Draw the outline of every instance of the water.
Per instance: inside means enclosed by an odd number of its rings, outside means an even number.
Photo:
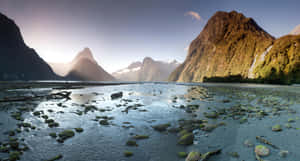
[[[39,95],[44,95],[64,91],[72,91],[71,100],[59,99],[40,99],[31,101],[0,103],[0,142],[4,143],[9,141],[8,131],[17,129],[17,123],[22,123],[11,117],[11,113],[18,111],[21,107],[30,110],[22,112],[22,118],[37,129],[21,128],[22,132],[17,134],[12,138],[25,139],[19,143],[24,143],[30,148],[21,155],[21,160],[30,161],[47,160],[59,154],[64,155],[61,160],[90,161],[165,161],[186,160],[177,156],[178,152],[198,151],[202,153],[219,149],[223,149],[220,155],[212,156],[210,160],[220,161],[227,160],[244,160],[255,161],[254,147],[246,147],[243,142],[248,139],[255,145],[264,144],[255,139],[256,136],[262,136],[281,149],[275,149],[270,146],[266,145],[270,150],[270,155],[264,160],[298,160],[300,147],[299,133],[300,123],[299,117],[300,93],[300,86],[287,86],[240,84],[189,84],[145,83],[141,84],[117,85],[111,86],[86,86],[82,88],[58,90],[51,87],[40,87],[32,89],[6,89],[0,91],[0,101],[5,97],[15,97]],[[195,136],[193,145],[183,146],[178,144],[179,135],[169,131],[161,132],[155,131],[152,126],[165,123],[171,123],[169,129],[181,126],[180,120],[207,120],[210,125],[220,125],[210,132],[205,131],[200,128],[194,128],[193,132]],[[49,136],[50,132],[58,133],[67,129],[73,130],[80,127],[85,130],[81,133],[75,132],[75,136],[60,143]],[[59,127],[49,128],[42,117],[33,115],[33,111],[41,111],[51,119],[59,123]],[[148,135],[149,139],[137,140],[138,146],[126,146],[126,142],[136,135]],[[100,125],[97,116],[106,116],[111,117],[108,126]],[[205,118],[204,112],[218,111],[220,116],[216,119]],[[123,91],[123,98],[111,100],[110,94]],[[272,126],[276,124],[281,124],[283,130],[279,132],[272,132]],[[283,159],[279,154],[280,150],[286,150],[290,153]],[[123,152],[127,150],[133,152],[133,156],[125,157]],[[239,153],[239,158],[235,158],[227,153],[234,152]],[[285,127],[289,119],[295,119],[291,124],[291,128]],[[0,153],[0,160],[7,158],[8,153]],[[197,105],[200,107],[191,110],[187,105]],[[259,111],[263,111],[268,115],[264,116],[259,115]],[[243,123],[239,122],[244,118],[248,120]],[[220,114],[224,109],[227,114]],[[239,113],[231,112],[238,109]],[[89,111],[86,107],[93,107]]]

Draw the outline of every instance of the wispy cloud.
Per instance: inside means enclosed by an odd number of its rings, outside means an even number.
[[[199,21],[203,20],[202,19],[202,18],[199,14],[199,13],[192,11],[188,11],[190,12],[186,12],[185,15],[186,16],[190,16],[195,19]]]
[[[188,46],[183,49],[186,51],[188,51],[190,46],[189,44]]]

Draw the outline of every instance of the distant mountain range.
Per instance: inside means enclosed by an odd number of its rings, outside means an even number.
[[[235,11],[229,12],[220,12],[215,13],[209,20],[200,34],[190,45],[189,51],[185,61],[177,69],[173,71],[169,78],[169,81],[190,82],[215,81],[226,81],[231,80],[243,82],[244,81],[272,83],[281,83],[285,84],[296,83],[300,83],[300,35],[296,36],[290,35],[276,39],[265,31],[251,18],[247,18],[242,14]]]
[[[143,62],[134,62],[131,64],[126,68],[117,71],[111,74],[113,75],[113,76],[119,80],[124,81],[167,81],[168,77],[171,73],[179,64],[176,60],[170,62],[156,61],[149,57],[145,57],[147,58],[144,58]]]
[[[60,75],[65,77],[65,79],[70,80],[74,80],[95,81],[115,81],[115,78],[112,76],[107,72],[97,63],[92,54],[92,53],[89,48],[85,48],[83,51],[79,52],[75,58],[69,63],[63,64],[65,63],[49,63],[50,65],[56,73]]]
[[[13,20],[10,19],[4,15],[0,13],[0,73],[0,80],[51,80],[60,79],[52,70],[48,64],[36,53],[34,49],[29,48],[24,42],[20,30]]]

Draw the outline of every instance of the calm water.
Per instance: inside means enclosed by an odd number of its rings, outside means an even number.
[[[97,86],[74,89],[57,90],[50,87],[45,88],[0,90],[1,101],[6,97],[17,97],[49,94],[64,91],[72,91],[71,99],[41,99],[30,101],[0,103],[0,143],[5,144],[10,138],[18,138],[20,143],[24,143],[30,148],[21,155],[21,160],[32,161],[46,160],[60,154],[64,157],[59,160],[92,161],[165,161],[186,160],[177,156],[178,152],[198,151],[202,153],[222,148],[222,153],[209,159],[216,161],[233,160],[255,161],[254,147],[248,147],[244,145],[246,139],[254,145],[266,145],[270,151],[270,155],[262,159],[274,161],[290,160],[299,160],[300,141],[299,137],[300,131],[299,109],[300,105],[300,86],[285,86],[238,84],[165,84],[146,83],[138,84],[107,86]],[[209,125],[217,125],[213,131],[206,131],[200,128],[192,128],[195,136],[193,145],[183,146],[177,143],[179,138],[178,134],[167,130],[181,126],[180,120],[207,120]],[[52,132],[58,133],[69,128],[74,131],[76,135],[68,139],[63,143],[59,143],[48,134]],[[135,135],[148,135],[149,139],[137,140],[138,146],[126,146],[126,142]],[[9,131],[18,129],[17,124],[23,122],[30,123],[35,129],[22,127],[14,136],[9,136]],[[152,126],[166,123],[172,124],[166,131],[162,132],[155,131]],[[52,119],[59,124],[59,127],[49,128],[42,115],[47,115],[48,119]],[[256,136],[262,136],[280,149],[275,149],[268,145],[262,143],[255,139]],[[203,113],[216,111],[218,115],[217,119],[206,118]],[[12,113],[21,111],[23,121],[18,121],[11,117]],[[123,98],[111,100],[111,93],[123,92]],[[104,118],[100,116],[112,117],[108,121],[109,125],[102,125],[98,122]],[[272,125],[281,124],[282,132],[272,132]],[[289,152],[286,158],[282,158],[278,153],[283,149]],[[133,156],[125,157],[123,152],[127,150],[133,152]],[[0,153],[0,161],[8,157],[8,153]],[[232,157],[229,153],[238,152],[239,158]],[[78,127],[85,129],[82,133],[75,132]],[[40,115],[34,115],[34,111],[43,111]],[[189,105],[196,107],[191,109]]]

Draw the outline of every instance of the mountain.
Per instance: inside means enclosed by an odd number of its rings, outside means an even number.
[[[262,62],[258,64],[254,71],[254,78],[258,79],[262,79],[264,81],[268,83],[276,83],[285,84],[300,83],[300,35],[292,36],[294,35],[287,35],[275,40],[274,45],[270,46]]]
[[[118,79],[124,81],[167,81],[168,77],[173,70],[180,64],[175,60],[171,62],[156,61],[149,57],[145,57],[147,58],[144,58],[143,62],[135,62],[129,65],[127,68],[119,70],[116,72],[112,73],[113,76]]]
[[[204,78],[221,77],[226,77],[235,75],[239,75],[243,78],[248,78],[248,75],[251,75],[251,67],[254,62],[255,57],[261,56],[274,42],[274,38],[265,31],[251,18],[247,18],[242,14],[235,11],[229,12],[218,11],[209,20],[200,34],[191,44],[185,61],[174,71],[172,73],[169,78],[170,81],[195,82],[200,82],[204,80]]]
[[[98,64],[94,58],[89,48],[85,48],[84,50],[79,53],[78,54],[71,62],[66,64],[58,63],[50,63],[55,72],[63,76],[68,80],[72,80],[93,81],[115,81],[115,78],[108,73],[100,66]]]
[[[28,47],[25,43],[21,34],[20,30],[13,20],[10,19],[4,15],[0,13],[0,54],[0,80],[49,80],[60,79],[57,75],[56,76],[48,64],[36,53],[34,49]]]
[[[299,35],[300,33],[300,25],[296,26],[290,33],[290,35]]]

